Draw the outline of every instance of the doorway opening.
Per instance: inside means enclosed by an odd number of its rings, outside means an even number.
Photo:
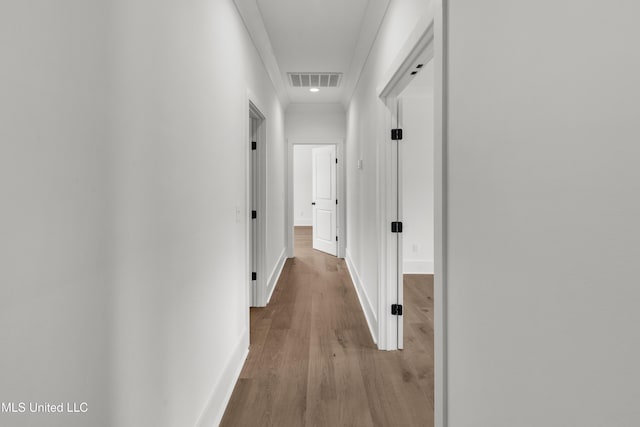
[[[305,236],[311,240],[313,249],[344,259],[345,213],[344,193],[345,189],[343,165],[341,161],[343,149],[343,140],[297,140],[289,140],[288,191],[288,216],[287,223],[288,258],[295,257],[294,240],[296,235]]]
[[[265,178],[266,172],[266,119],[254,102],[249,100],[248,123],[247,160],[247,201],[248,211],[247,232],[247,243],[248,297],[250,307],[261,307],[266,305],[266,282],[264,272],[264,256],[266,249],[265,218],[266,196]]]
[[[416,73],[411,81],[397,97],[397,127],[403,130],[402,140],[396,141],[398,157],[397,202],[398,217],[403,223],[402,233],[397,233],[398,251],[398,286],[399,299],[405,308],[406,316],[398,320],[402,327],[398,334],[398,349],[402,349],[409,345],[417,345],[414,327],[419,326],[433,331],[434,224],[434,156],[433,61],[417,64]],[[428,345],[425,349],[433,358],[433,341],[430,336]]]

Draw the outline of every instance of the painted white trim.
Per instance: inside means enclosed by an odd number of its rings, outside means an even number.
[[[403,259],[403,274],[434,274],[434,260],[418,259]]]
[[[265,306],[268,304],[275,289],[277,283],[283,270],[287,258],[286,253],[286,248],[283,248],[278,260],[275,265],[269,277],[267,284],[267,297],[265,301]]]
[[[398,333],[403,318],[391,315],[390,308],[392,304],[401,303],[397,290],[396,281],[400,278],[396,265],[399,258],[398,250],[402,249],[401,235],[391,232],[390,226],[391,222],[399,220],[396,190],[398,176],[397,143],[390,140],[390,129],[397,127],[396,118],[396,105],[395,98],[390,99],[383,99],[379,109],[380,125],[379,133],[382,137],[377,142],[377,172],[378,180],[377,203],[378,239],[379,243],[378,262],[379,273],[378,278],[378,314],[380,337],[378,344],[380,350],[398,350]]]
[[[363,310],[372,339],[374,343],[378,344],[377,332],[377,318],[369,297],[363,285],[358,272],[352,260],[349,250],[347,248],[345,259],[346,265],[358,297],[361,306]]]
[[[295,216],[294,209],[293,180],[293,149],[294,145],[335,145],[338,160],[337,171],[338,186],[337,189],[338,198],[337,219],[337,235],[338,237],[337,258],[345,258],[346,242],[346,183],[344,138],[325,138],[321,139],[305,138],[289,138],[287,141],[288,146],[287,153],[287,189],[286,193],[287,203],[286,219],[287,247],[287,258],[294,258],[294,220]]]
[[[223,371],[221,377],[214,386],[212,393],[197,422],[195,427],[210,427],[219,426],[234,389],[240,375],[249,351],[249,331],[247,328],[242,335]]]

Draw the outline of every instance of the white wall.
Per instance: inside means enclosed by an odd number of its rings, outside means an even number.
[[[378,177],[376,169],[378,147],[387,142],[382,131],[384,124],[380,123],[381,109],[385,108],[378,97],[377,89],[406,39],[429,6],[429,2],[422,0],[399,0],[390,2],[388,9],[347,111],[346,173],[347,193],[347,261],[351,269],[364,306],[364,310],[370,325],[377,324],[378,306],[378,257],[377,246],[378,223],[376,219],[378,188]],[[356,168],[358,159],[362,160],[362,169]],[[377,340],[377,328],[373,326],[372,332]]]
[[[402,235],[403,245],[403,273],[424,274],[433,274],[434,270],[434,132],[433,87],[433,62],[429,62],[401,94],[403,139],[400,146],[402,155],[402,211],[403,231]]]
[[[290,140],[295,139],[316,140],[329,139],[329,140],[345,138],[346,132],[346,114],[342,104],[290,104],[287,109],[285,117],[285,135]]]
[[[294,172],[293,176],[294,212],[294,226],[312,226],[312,220],[312,149],[319,145],[294,145],[294,152],[293,164]]]
[[[248,304],[245,242],[249,208],[246,204],[246,157],[248,148],[248,89],[267,120],[267,238],[266,271],[270,273],[284,251],[286,150],[282,110],[271,83],[232,1],[118,0],[116,37],[116,100],[118,220],[115,373],[115,412],[117,426],[194,426],[202,413],[201,425],[212,425],[221,413],[224,396],[248,346]]]
[[[639,425],[640,343],[639,279],[640,205],[640,131],[638,127],[640,58],[634,43],[640,36],[637,20],[640,4],[632,1],[554,1],[522,2],[455,0],[449,2],[448,127],[448,248],[447,252],[449,427],[484,426],[603,426],[622,427]]]
[[[110,188],[111,153],[107,123],[108,107],[108,4],[95,0],[29,1],[3,0],[0,6],[0,240],[0,402],[35,402],[87,401],[90,412],[81,415],[57,414],[50,416],[0,413],[0,426],[111,426],[109,380],[111,251],[112,247],[110,222],[112,203]]]
[[[268,193],[266,270],[271,271],[285,252],[285,163],[284,115],[276,94],[232,1],[71,0],[22,2],[10,0],[0,3],[0,93],[0,192],[3,196],[0,247],[0,323],[4,332],[0,341],[0,393],[3,401],[88,401],[90,411],[84,415],[0,415],[1,426],[207,426],[216,424],[248,346],[248,308],[245,236],[249,212],[245,202],[249,90],[267,118]]]

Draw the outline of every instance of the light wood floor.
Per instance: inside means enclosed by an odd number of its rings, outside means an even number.
[[[296,258],[287,261],[268,308],[251,308],[251,345],[249,355],[220,425],[225,427],[258,426],[295,427],[308,426],[409,426],[424,427],[433,426],[433,276],[419,275],[405,275],[405,350],[392,352],[379,351],[373,343],[344,261],[311,249],[311,227],[296,227]]]

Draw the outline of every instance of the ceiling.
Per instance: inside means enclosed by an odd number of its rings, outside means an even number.
[[[280,96],[284,103],[348,103],[352,94],[387,7],[389,0],[235,0],[241,14]],[[343,74],[337,88],[323,87],[314,94],[306,87],[292,87],[288,77],[289,72],[337,72]]]

